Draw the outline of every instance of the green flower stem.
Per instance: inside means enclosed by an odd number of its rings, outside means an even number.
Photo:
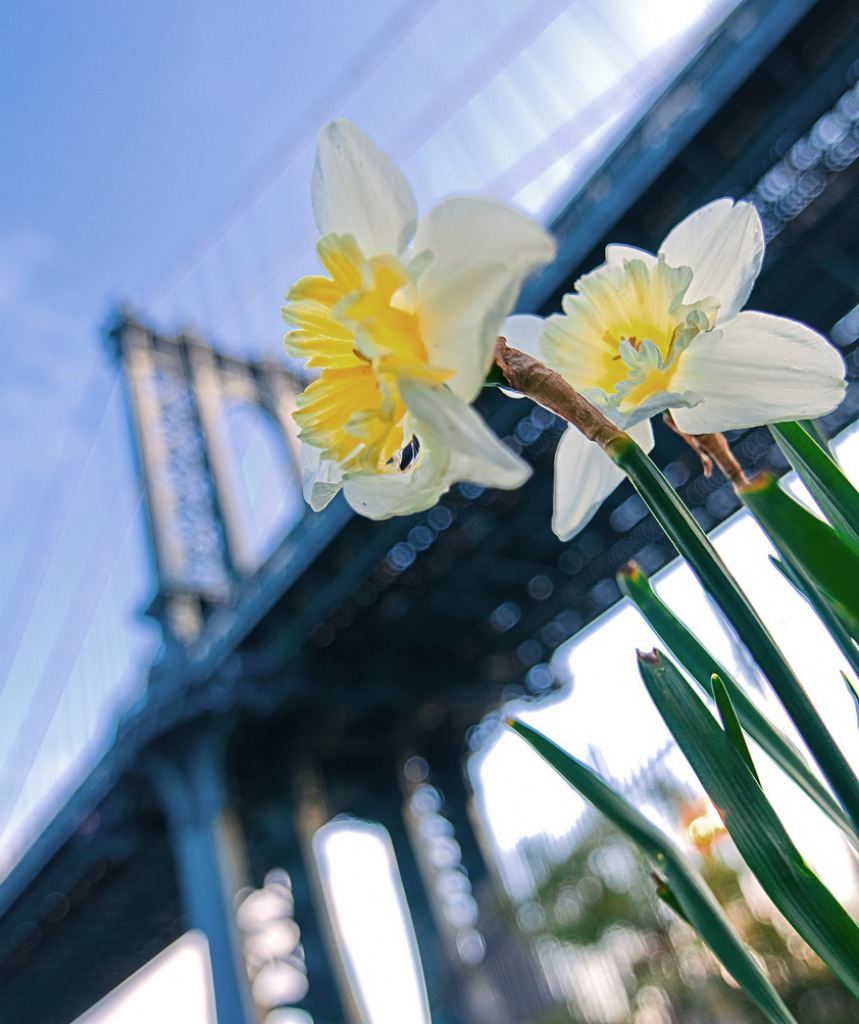
[[[726,616],[773,687],[814,758],[855,827],[859,829],[859,783],[786,660],[742,590],[722,562],[703,530],[657,467],[636,444],[571,387],[561,376],[525,353],[507,346],[504,338],[498,338],[495,360],[509,386],[562,416],[598,444],[628,476],[664,531]]]

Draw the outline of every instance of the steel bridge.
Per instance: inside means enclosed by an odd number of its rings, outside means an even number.
[[[472,816],[463,762],[505,695],[552,690],[551,652],[619,598],[613,572],[632,557],[654,572],[675,554],[629,488],[618,489],[583,534],[564,546],[550,532],[553,449],[562,425],[542,409],[484,394],[481,412],[536,467],[532,480],[519,492],[495,492],[460,484],[432,511],[379,524],[356,517],[338,500],[321,514],[302,512],[258,567],[243,537],[228,446],[217,427],[225,403],[238,400],[264,411],[290,460],[296,444],[290,414],[298,382],[281,365],[240,362],[189,336],[167,337],[119,312],[107,338],[126,379],[159,576],[150,614],[163,626],[164,649],[149,671],[145,695],[121,720],[111,749],[0,887],[0,1015],[5,1024],[68,1024],[191,926],[208,935],[220,1024],[247,1024],[258,1019],[247,984],[233,897],[246,886],[260,888],[273,867],[290,872],[309,985],[299,1004],[320,1024],[357,1018],[320,904],[310,842],[317,827],[342,812],[381,822],[391,835],[413,919],[435,1022],[521,1022],[547,1009],[550,998],[523,939],[508,932],[491,909],[492,868]],[[608,238],[652,249],[681,216],[716,195],[752,196],[764,216],[770,249],[752,304],[836,334],[855,376],[856,362],[849,315],[859,300],[859,13],[851,2],[744,3],[556,221],[561,257],[524,293],[522,308],[549,311],[580,270],[597,264]],[[474,895],[485,958],[458,956],[455,935],[440,922],[403,808],[425,782],[440,794]],[[659,424],[657,457],[707,529],[734,512],[738,502],[724,479],[703,476],[694,454]],[[766,429],[731,437],[739,458],[748,467],[786,468]],[[823,424],[833,434],[857,418],[859,395],[852,384],[844,405]]]

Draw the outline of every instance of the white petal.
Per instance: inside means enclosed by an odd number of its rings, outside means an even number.
[[[612,461],[597,443],[589,440],[575,427],[570,425],[562,436],[556,451],[555,464],[555,496],[552,529],[562,541],[570,540],[586,525],[602,503],[623,480],[626,475]],[[627,431],[646,453],[651,450],[654,443],[652,429],[648,420]]]
[[[366,258],[381,254],[400,255],[416,229],[416,201],[407,181],[391,160],[349,121],[339,120],[326,126],[320,134],[316,161],[312,175],[311,194],[315,220],[321,234],[352,234]]]
[[[451,390],[466,402],[472,401],[480,389],[493,358],[493,352],[502,321],[513,309],[523,281],[534,268],[551,260],[556,248],[550,236],[534,221],[510,207],[487,199],[459,197],[448,199],[432,209],[419,224],[413,245],[416,257],[428,250],[433,257],[418,283],[418,309],[422,335],[432,365],[454,370],[456,375],[447,382]]]
[[[715,296],[720,302],[718,321],[720,326],[736,314],[747,301],[762,264],[764,249],[764,235],[759,215],[752,204],[723,198],[694,211],[669,233],[659,250],[671,267],[688,266],[693,270],[693,279],[684,298],[685,303],[692,303],[709,296]]]
[[[555,455],[555,485],[552,529],[563,542],[569,540],[585,526],[605,499],[624,480],[624,473],[611,460],[597,443],[589,440],[575,427],[570,425],[561,437]]]
[[[314,511],[321,511],[341,489],[342,479],[338,464],[329,460],[323,460],[319,449],[305,443],[301,442],[300,453],[300,465],[303,484],[303,492],[306,501]]]
[[[657,258],[654,254],[636,247],[618,244],[611,244],[606,247],[605,254],[607,264],[623,267],[625,261],[636,259],[642,260],[649,267],[655,266],[657,262]]]
[[[370,519],[381,520],[422,511],[433,506],[449,487],[442,469],[433,462],[431,450],[422,451],[419,465],[412,470],[399,474],[371,474],[351,476],[344,481],[343,491],[347,502],[356,512]]]
[[[531,474],[530,466],[505,446],[473,408],[462,401],[447,387],[430,388],[419,382],[400,379],[400,392],[407,407],[421,429],[436,441],[446,446],[455,480],[466,480],[480,485],[509,489],[521,486]]]
[[[505,338],[509,346],[517,349],[541,361],[546,361],[543,353],[542,338],[545,325],[544,318],[530,314],[518,314],[505,318],[499,330],[499,334]]]
[[[747,310],[740,314],[720,331],[699,335],[682,355],[671,382],[673,391],[695,393],[701,402],[693,408],[671,410],[678,428],[688,433],[708,433],[786,420],[817,417],[832,411],[843,399],[845,366],[841,355],[825,338],[805,325],[789,319]]]
[[[649,420],[646,420],[626,429],[626,433],[642,448],[645,453],[649,453],[653,448],[655,443],[651,424]]]
[[[530,467],[498,439],[475,411],[446,388],[431,388],[419,382],[400,379],[400,392],[412,416],[422,446],[415,467],[404,472],[350,477],[344,483],[344,496],[357,512],[376,520],[417,512],[433,506],[455,481],[467,481],[481,485],[510,489],[521,486],[531,473]]]

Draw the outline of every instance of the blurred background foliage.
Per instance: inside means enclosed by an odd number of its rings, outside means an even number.
[[[531,939],[561,1007],[540,1019],[540,1024],[764,1024],[765,1019],[749,1001],[694,932],[659,896],[658,883],[646,860],[620,832],[596,814],[590,815],[581,839],[567,858],[546,865],[533,898],[514,911],[519,926]],[[823,963],[778,912],[739,857],[711,804],[665,775],[653,782],[650,799],[667,821],[671,822],[741,938],[757,953],[783,999],[800,1020],[823,1024],[845,1024],[856,1010],[852,999]]]

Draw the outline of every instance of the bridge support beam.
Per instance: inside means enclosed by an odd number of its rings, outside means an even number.
[[[189,928],[202,930],[208,941],[214,987],[217,1024],[259,1024],[260,1018],[251,997],[234,905],[235,893],[248,884],[245,845],[238,822],[231,813],[224,796],[223,776],[224,738],[211,726],[198,725],[167,737],[147,759],[147,766],[167,816],[183,909]]]
[[[451,824],[461,855],[461,863],[467,874],[478,910],[477,927],[485,944],[485,955],[475,960],[450,953],[456,968],[456,984],[468,1008],[466,1015],[471,1024],[516,1024],[520,1021],[541,1018],[551,1012],[555,1004],[539,966],[526,941],[503,926],[493,906],[496,901],[491,892],[502,885],[501,878],[492,870],[485,838],[479,832],[472,806],[472,791],[467,778],[463,750],[448,741],[431,743],[425,751],[429,783],[439,792],[442,799],[441,813]]]

